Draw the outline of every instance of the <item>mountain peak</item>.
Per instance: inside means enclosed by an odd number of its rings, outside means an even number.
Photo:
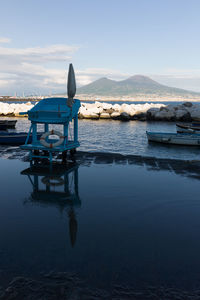
[[[143,80],[150,79],[149,77],[143,75],[137,74],[135,75],[134,75],[128,78],[129,79],[139,80]]]
[[[96,80],[97,81],[108,81],[111,80],[106,77],[102,77]]]
[[[154,84],[154,85],[156,84],[157,86],[160,85],[159,83],[146,76],[142,75],[136,75],[132,76],[125,80],[126,81],[132,82],[135,83],[137,82],[137,84]]]
[[[131,95],[129,96],[142,95],[149,95],[156,94],[160,96],[176,95],[180,95],[197,94],[194,92],[192,92],[181,89],[176,88],[168,87],[157,82],[146,76],[142,75],[134,75],[125,80],[120,81],[116,81],[103,77],[89,84],[78,89],[78,93],[83,94],[91,95],[106,96],[124,96]]]

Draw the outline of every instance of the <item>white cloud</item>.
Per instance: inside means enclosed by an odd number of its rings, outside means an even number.
[[[78,51],[80,47],[60,44],[55,45],[48,45],[44,47],[37,47],[17,48],[0,46],[0,93],[13,95],[16,91],[19,95],[25,92],[25,94],[45,94],[51,92],[53,93],[66,92],[68,64],[70,62],[74,62],[77,85],[78,87],[89,83],[102,77],[106,77],[113,80],[124,80],[135,73],[128,74],[115,70],[104,68],[87,68],[83,70],[76,68],[76,61],[72,56]],[[156,80],[160,83],[181,88],[200,91],[200,69],[183,70],[179,69],[171,68],[164,71],[163,74],[157,75],[149,75],[152,79]],[[5,38],[0,38],[0,43],[7,40]]]
[[[77,46],[73,46],[58,44],[60,45],[52,45],[44,47],[18,48],[0,47],[0,73],[1,87],[5,87],[6,89],[1,89],[1,93],[13,94],[15,91],[20,92],[26,91],[26,93],[31,93],[35,90],[41,91],[43,93],[50,89],[60,89],[65,90],[66,86],[66,80],[67,76],[64,67],[68,68],[68,64],[72,59],[72,55],[80,48]],[[58,66],[62,63],[60,69],[57,67],[52,68],[52,64]],[[10,84],[6,84],[8,81]]]
[[[11,41],[11,39],[9,38],[4,37],[0,37],[0,43],[10,43]]]
[[[0,87],[2,88],[3,87],[7,87],[9,84],[9,80],[1,80],[0,78]]]
[[[46,93],[50,91],[55,92],[65,92],[67,84],[67,75],[68,63],[72,61],[72,56],[80,48],[77,46],[73,46],[58,44],[60,45],[52,45],[44,47],[18,48],[0,47],[0,78],[1,82],[0,86],[5,88],[1,89],[1,93],[12,94],[16,92],[29,94],[38,91],[38,93]],[[127,78],[128,75],[115,70],[99,68],[90,68],[83,70],[79,70],[75,67],[77,86],[85,85],[101,77],[107,77],[111,79],[120,80]]]
[[[58,45],[52,45],[41,48],[43,47],[22,48],[16,48],[0,47],[0,60],[9,60],[11,59],[17,62],[31,61],[41,63],[52,61],[56,62],[59,61],[64,61],[70,59],[72,54],[80,48],[78,46]]]

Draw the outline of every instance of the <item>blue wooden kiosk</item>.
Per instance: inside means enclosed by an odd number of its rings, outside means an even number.
[[[28,118],[31,122],[30,128],[25,144],[20,147],[23,149],[29,151],[30,155],[30,161],[36,158],[42,159],[43,158],[49,159],[49,161],[51,164],[56,153],[57,154],[62,153],[62,157],[66,158],[66,154],[69,149],[73,153],[80,145],[78,141],[78,113],[80,106],[80,100],[74,98],[71,105],[67,105],[68,101],[68,98],[47,98],[42,100],[31,109],[26,114],[28,113]],[[41,139],[37,138],[38,132],[38,124],[43,124],[44,132],[40,138]],[[52,127],[49,131],[49,125],[62,125],[60,131],[52,129]],[[71,138],[69,132],[69,128],[70,122],[73,126],[73,133]],[[32,143],[28,145],[28,141],[31,133],[32,133]],[[58,136],[58,139],[52,138],[50,136]]]

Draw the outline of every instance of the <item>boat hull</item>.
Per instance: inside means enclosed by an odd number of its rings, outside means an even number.
[[[11,128],[15,128],[15,127],[17,120],[0,120],[0,130],[5,130]]]
[[[152,142],[156,142],[160,143],[169,144],[183,145],[192,146],[200,146],[200,134],[196,134],[192,133],[193,134],[185,133],[168,133],[150,132],[146,132],[148,140]]]
[[[200,127],[198,126],[190,125],[176,124],[176,127],[177,133],[195,133],[199,134],[198,133],[200,134]]]
[[[14,146],[23,145],[25,142],[27,137],[27,133],[22,132],[20,133],[9,133],[5,132],[7,133],[0,133],[0,145],[16,145]],[[33,142],[32,141],[32,135],[30,135],[28,142],[29,143]],[[38,140],[41,137],[42,133],[39,133],[37,136]]]

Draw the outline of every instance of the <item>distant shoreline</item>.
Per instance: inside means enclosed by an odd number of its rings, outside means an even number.
[[[95,97],[78,95],[74,98],[78,99],[83,102],[125,102],[123,103],[130,102],[144,102],[148,103],[155,102],[200,102],[200,97],[198,98],[191,98],[185,97],[181,98],[175,97],[155,97],[149,98],[151,97],[146,97],[128,98],[116,97],[118,98],[112,97]],[[20,98],[4,97],[0,98],[0,102],[37,102],[43,99],[48,98],[67,97],[66,95],[58,96],[60,95],[57,95],[53,96],[48,96],[37,98]]]

